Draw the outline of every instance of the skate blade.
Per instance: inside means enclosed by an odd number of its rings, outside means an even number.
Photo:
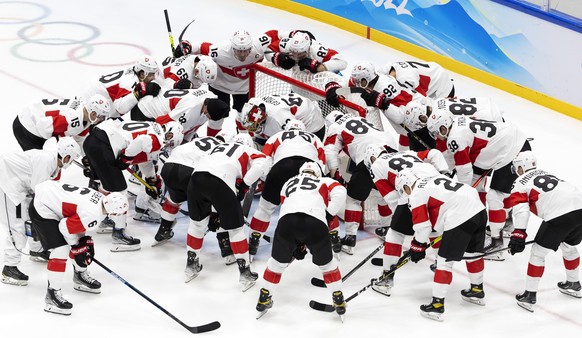
[[[46,304],[44,310],[46,312],[53,313],[66,316],[71,315],[72,311],[72,309],[62,309],[54,305]]]
[[[111,234],[113,231],[113,227],[109,227],[101,228],[101,227],[96,230],[97,235],[98,234]]]
[[[342,323],[344,323],[344,315],[338,315]]]
[[[83,285],[81,285],[77,284],[73,286],[74,290],[76,290],[82,292],[90,293],[95,294],[99,294],[101,293],[101,289],[92,289]]]
[[[352,255],[354,254],[354,248],[352,247],[346,246],[342,246],[341,251],[347,254]]]
[[[224,257],[225,263],[227,266],[236,263],[236,257],[235,259],[234,255],[230,255],[226,257]]]
[[[133,220],[150,223],[158,223],[158,225],[161,221],[161,218],[157,218],[143,217],[133,217]]]
[[[444,321],[443,315],[442,313],[426,312],[422,311],[420,312],[421,316],[422,316],[429,319],[441,322]]]
[[[198,274],[190,275],[187,274],[185,277],[185,283],[188,283],[194,279],[198,276]]]
[[[533,304],[532,304],[524,302],[519,302],[518,300],[517,305],[520,307],[528,311],[533,313],[534,311],[533,306],[535,305]]]
[[[388,297],[392,296],[391,295],[391,289],[386,289],[385,287],[373,285],[371,288],[378,293]]]
[[[503,261],[505,260],[504,256],[501,256],[493,254],[493,255],[486,256],[482,257],[486,260],[495,261]]]
[[[485,306],[486,304],[484,300],[484,299],[475,298],[465,297],[467,296],[462,296],[462,299],[467,302],[482,306]]]
[[[139,244],[133,245],[121,245],[113,244],[113,247],[109,250],[112,252],[122,252],[137,251],[141,249],[140,245]]]
[[[48,260],[46,260],[40,257],[34,256],[30,256],[29,259],[30,261],[38,263],[48,263]]]
[[[28,285],[28,281],[26,280],[17,280],[13,278],[3,276],[1,280],[2,283],[10,285],[21,286],[26,286]]]
[[[170,239],[165,239],[161,241],[157,241],[151,245],[151,247],[155,247],[160,246],[168,242],[169,240]]]
[[[264,316],[268,311],[268,309],[267,309],[263,311],[258,311],[257,314],[256,318],[257,320]]]
[[[578,299],[582,298],[582,293],[581,291],[567,290],[559,289],[560,292],[564,294]]]
[[[255,282],[257,281],[247,281],[243,282],[239,282],[241,283],[241,290],[242,292],[246,292],[248,290],[257,283]]]

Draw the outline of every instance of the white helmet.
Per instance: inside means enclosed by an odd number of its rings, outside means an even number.
[[[182,142],[184,138],[184,129],[182,125],[178,122],[173,121],[165,124],[163,126],[165,132],[164,137],[166,147],[173,148],[179,146]]]
[[[285,131],[295,130],[304,131],[306,130],[305,124],[301,121],[297,119],[291,119],[285,126]]]
[[[446,134],[441,134],[440,129],[441,126],[446,127],[448,132],[453,122],[453,115],[449,111],[443,110],[439,110],[435,111],[433,110],[427,122],[427,127],[431,135],[435,138],[439,136],[442,137],[446,137]]]
[[[57,143],[57,147],[58,155],[60,156],[62,165],[62,169],[65,169],[72,164],[74,160],[75,160],[81,156],[81,149],[78,143],[71,137],[60,137]],[[68,162],[65,162],[65,157],[69,156]]]
[[[194,69],[197,75],[197,78],[203,82],[208,84],[212,83],[216,80],[217,74],[217,64],[213,60],[209,59],[200,59],[197,63]]]
[[[254,149],[256,149],[254,142],[251,136],[247,133],[239,133],[232,138],[230,142],[248,146]]]
[[[110,102],[106,98],[99,94],[95,94],[90,97],[89,102],[85,104],[85,109],[86,107],[88,113],[90,122],[92,123],[96,122],[99,117],[104,119],[108,117],[111,112],[111,106]],[[96,119],[94,120],[91,119],[91,112],[96,112]]]
[[[377,143],[373,143],[368,145],[365,151],[364,158],[364,163],[368,170],[371,171],[371,167],[374,161],[382,154],[387,152],[385,147],[381,144]],[[374,158],[374,160],[371,159]]]
[[[340,111],[336,110],[333,110],[335,111],[331,111],[326,117],[326,120],[330,125],[334,123],[339,119],[345,115],[345,114]]]
[[[402,170],[401,170],[398,174],[395,180],[395,187],[399,194],[401,195],[405,195],[404,186],[407,186],[412,189],[413,184],[420,178],[412,171],[414,170],[407,168]]]
[[[120,192],[112,192],[102,198],[102,203],[108,215],[122,215],[128,212],[129,204],[128,200],[126,196]]]
[[[231,45],[234,50],[250,50],[252,47],[252,40],[251,36],[247,31],[243,30],[240,30],[235,32],[231,38]]]
[[[267,115],[263,104],[263,108],[261,108],[262,101],[257,98],[252,98],[246,103],[245,103],[241,111],[241,123],[246,130],[253,132],[260,133],[262,130],[264,122],[266,121]]]
[[[512,172],[517,173],[519,166],[523,169],[524,173],[528,171],[537,167],[537,163],[536,158],[532,151],[523,151],[518,154],[512,163]]]
[[[319,178],[322,176],[322,171],[320,165],[315,162],[305,162],[299,169],[299,173],[302,174],[308,174],[316,177]]]
[[[156,74],[158,70],[158,65],[154,58],[149,55],[142,55],[136,62],[133,68],[136,73],[140,72],[138,71],[143,71],[145,75],[150,74]]]
[[[290,53],[307,53],[309,50],[310,45],[311,47],[311,39],[308,34],[300,32],[297,32],[291,37],[289,41],[289,45],[288,49]]]
[[[370,82],[376,78],[377,74],[374,65],[370,62],[367,61],[356,64],[352,70],[350,81],[356,86],[364,88],[368,86]]]
[[[405,110],[405,117],[404,123],[410,130],[415,131],[424,128],[427,124],[428,117],[427,116],[427,106],[417,101],[411,101],[406,105]]]
[[[221,141],[225,143],[229,143],[236,134],[235,132],[231,130],[227,130],[223,128],[220,132],[217,133],[215,137]]]

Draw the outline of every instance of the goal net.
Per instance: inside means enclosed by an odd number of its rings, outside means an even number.
[[[283,95],[293,92],[303,96],[317,103],[324,117],[334,110],[339,110],[347,114],[363,116],[379,130],[384,130],[380,113],[377,109],[367,109],[365,103],[358,94],[353,94],[345,99],[340,99],[340,108],[332,106],[325,101],[325,85],[329,82],[334,81],[341,84],[347,82],[340,75],[330,72],[324,72],[313,74],[297,70],[285,70],[268,62],[255,64],[251,70],[249,86],[249,96],[259,98],[271,95]],[[362,225],[378,225],[385,226],[389,225],[389,218],[381,217],[378,210],[378,203],[381,199],[380,194],[375,189],[364,203]],[[343,154],[340,170],[342,174],[347,180],[351,176],[347,173],[348,161],[347,156]]]

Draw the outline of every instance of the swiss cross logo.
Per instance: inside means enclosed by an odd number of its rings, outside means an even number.
[[[144,60],[146,61],[144,62],[149,62],[149,58],[146,57]]]
[[[251,114],[251,121],[256,122],[261,121],[263,117],[263,114],[261,110],[256,106],[252,109]]]
[[[103,101],[101,100],[98,101],[99,104],[103,104]]]
[[[247,66],[239,66],[241,67],[237,67],[233,68],[233,72],[237,78],[241,79],[245,79],[249,77],[250,70],[249,69]]]

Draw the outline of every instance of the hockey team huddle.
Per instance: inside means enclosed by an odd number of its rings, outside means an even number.
[[[532,312],[547,253],[561,249],[567,278],[557,284],[560,293],[582,299],[577,245],[582,241],[582,193],[574,186],[536,167],[536,159],[526,135],[512,122],[503,120],[502,112],[489,97],[455,97],[455,87],[447,72],[435,62],[402,61],[376,68],[371,62],[356,63],[348,76],[341,76],[348,64],[337,51],[320,44],[312,33],[303,29],[290,32],[271,30],[257,37],[240,30],[221,43],[180,41],[173,54],[159,64],[150,56],[142,56],[132,67],[101,76],[67,99],[44,99],[19,110],[12,129],[22,151],[0,154],[1,224],[6,233],[2,283],[27,286],[28,276],[17,268],[24,253],[34,260],[47,263],[48,277],[45,311],[69,316],[73,306],[62,294],[63,278],[69,258],[74,268],[73,289],[100,294],[100,282],[91,277],[87,269],[95,255],[92,233],[111,233],[112,252],[139,251],[141,243],[127,227],[128,187],[125,172],[143,187],[135,198],[135,220],[160,223],[155,238],[156,246],[172,239],[178,213],[187,213],[190,220],[187,232],[185,282],[190,282],[203,271],[203,240],[209,231],[215,232],[226,265],[237,263],[242,292],[252,287],[260,276],[250,268],[262,239],[270,242],[272,251],[262,278],[256,310],[258,319],[273,307],[273,295],[287,266],[310,253],[331,295],[332,305],[312,304],[313,309],[330,309],[343,317],[348,299],[344,299],[339,262],[340,254],[354,254],[363,213],[362,205],[374,189],[383,197],[377,207],[379,215],[391,225],[374,229],[384,240],[381,274],[368,285],[380,294],[390,296],[394,286],[395,271],[408,261],[420,262],[430,247],[434,253],[432,301],[419,307],[423,316],[442,321],[454,262],[465,261],[471,285],[460,292],[463,300],[485,306],[484,259],[503,260],[505,250],[515,255],[532,243],[524,292],[516,296],[518,305]],[[317,101],[293,91],[249,98],[249,72],[257,62],[311,76],[333,74],[325,85],[325,100]],[[88,185],[76,186],[59,177],[72,164],[81,167]],[[530,212],[544,219],[536,235],[526,231]],[[345,100],[362,103],[366,113],[355,113],[344,106]],[[261,194],[253,215],[248,215],[254,194]],[[233,116],[237,126],[225,126],[226,117]],[[388,124],[370,117],[380,113]],[[278,207],[277,224],[269,224]],[[272,237],[264,235],[270,227],[276,227]],[[509,236],[508,248],[503,245],[503,233]],[[321,106],[333,107],[331,112],[323,114]],[[347,168],[341,165],[346,157],[350,160]]]

